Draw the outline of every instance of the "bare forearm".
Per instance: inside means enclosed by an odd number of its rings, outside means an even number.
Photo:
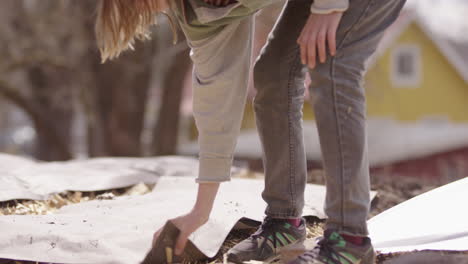
[[[221,183],[199,183],[198,192],[196,202],[192,211],[193,214],[197,215],[200,220],[204,222],[208,220],[210,214],[213,208],[213,206],[220,184]]]

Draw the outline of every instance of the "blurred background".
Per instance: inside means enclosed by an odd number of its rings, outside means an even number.
[[[59,161],[104,156],[197,155],[196,131],[191,113],[191,66],[188,47],[179,32],[179,44],[172,45],[172,34],[165,18],[161,16],[151,41],[137,44],[134,52],[127,52],[115,61],[101,64],[94,37],[95,0],[2,0],[0,4],[0,152],[29,157],[44,161]],[[451,181],[468,175],[468,39],[467,0],[410,0],[397,22],[387,31],[375,56],[369,63],[369,70],[364,85],[367,92],[369,124],[369,153],[373,175],[411,177],[434,181]],[[237,164],[261,172],[261,147],[256,134],[253,109],[251,103],[256,91],[251,87],[236,155]],[[307,102],[304,109],[304,124],[310,177],[321,174],[320,153],[313,112]],[[255,55],[259,52],[282,7],[281,3],[257,13]]]

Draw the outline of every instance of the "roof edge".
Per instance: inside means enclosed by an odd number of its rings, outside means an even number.
[[[383,56],[390,47],[413,22],[420,28],[423,32],[436,46],[440,53],[444,56],[466,83],[468,83],[468,64],[463,61],[457,54],[453,47],[444,39],[436,36],[436,34],[430,29],[428,27],[416,13],[413,9],[408,8],[403,12],[406,12],[406,16],[398,18],[402,20],[398,28],[386,33],[378,47],[375,55],[371,59],[369,63],[369,67],[373,67],[379,58]]]

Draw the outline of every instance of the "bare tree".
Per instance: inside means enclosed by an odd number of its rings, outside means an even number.
[[[158,54],[165,62],[162,68],[161,76],[162,80],[161,85],[161,95],[160,106],[157,113],[158,119],[153,129],[151,155],[172,155],[176,154],[178,139],[178,135],[180,119],[180,111],[184,87],[184,82],[188,72],[191,68],[191,61],[189,55],[189,46],[183,41],[179,40],[179,44],[173,45],[166,41],[160,42],[160,45]],[[165,34],[167,38],[171,34],[167,27],[165,31],[161,29],[161,34]],[[183,36],[181,32],[177,32],[179,36]]]
[[[145,110],[148,97],[148,92],[151,83],[152,63],[155,50],[154,42],[149,42],[144,44],[139,43],[135,51],[130,53],[123,54],[119,59],[107,63],[103,65],[96,62],[93,67],[95,85],[91,93],[94,94],[93,99],[97,109],[95,118],[102,124],[100,126],[101,132],[92,132],[91,136],[101,133],[97,138],[90,137],[91,149],[93,154],[94,141],[100,140],[104,142],[106,149],[100,151],[107,155],[118,156],[141,156],[141,137],[144,121]]]
[[[76,19],[71,5],[64,2],[46,1],[40,2],[7,0],[2,2],[0,34],[1,38],[2,62],[0,66],[0,94],[25,111],[30,118],[36,130],[36,157],[45,160],[63,160],[70,159],[72,155],[68,142],[70,142],[71,122],[73,115],[73,108],[70,102],[73,97],[74,87],[72,82],[73,68],[73,55],[80,56],[81,42],[73,42],[72,32],[66,28],[62,14],[72,21]]]
[[[135,52],[126,52],[117,60],[101,65],[95,45],[94,30],[95,0],[66,1],[46,0],[3,0],[0,9],[0,54],[3,58],[0,62],[0,94],[25,112],[29,117],[36,132],[36,158],[44,160],[65,160],[73,157],[72,136],[72,129],[86,129],[89,156],[138,156],[142,154],[141,139],[148,94],[151,84],[155,55],[164,54],[164,49],[157,49],[157,43],[170,43],[171,34],[157,34],[153,37],[163,41],[150,41],[143,44],[138,42]],[[174,153],[177,136],[179,112],[183,79],[179,76],[184,76],[189,67],[187,47],[171,56],[156,57],[156,64],[166,67],[162,105],[159,119],[162,123],[155,128],[154,147],[159,149],[158,153]],[[87,122],[85,128],[74,128],[73,123],[76,113],[76,104],[80,104]]]

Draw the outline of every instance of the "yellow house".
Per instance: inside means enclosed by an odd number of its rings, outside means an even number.
[[[376,55],[370,65],[366,80],[368,111],[369,118],[381,118],[404,122],[424,121],[435,122],[468,123],[468,43],[458,42],[434,31],[424,19],[419,17],[410,10],[406,10],[392,27],[388,30],[383,39]]]

